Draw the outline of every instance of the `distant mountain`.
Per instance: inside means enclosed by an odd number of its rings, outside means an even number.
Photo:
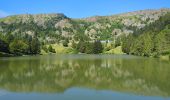
[[[31,14],[19,15],[9,16],[4,18],[0,18],[0,33],[5,34],[9,33],[14,35],[17,36],[21,36],[21,37],[26,35],[33,36],[37,36],[41,41],[48,42],[60,42],[66,38],[70,40],[76,40],[84,38],[91,40],[99,39],[100,40],[109,40],[116,36],[117,37],[123,34],[127,35],[131,33],[133,33],[138,29],[140,29],[154,22],[167,13],[170,12],[170,9],[159,9],[157,10],[144,10],[126,13],[109,16],[97,16],[80,19],[75,19],[69,18],[63,14],[45,14],[29,15]]]

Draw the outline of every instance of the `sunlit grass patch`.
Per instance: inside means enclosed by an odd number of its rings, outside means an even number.
[[[119,46],[115,48],[108,51],[104,52],[105,54],[126,54],[124,53],[123,53],[122,48],[123,47]]]

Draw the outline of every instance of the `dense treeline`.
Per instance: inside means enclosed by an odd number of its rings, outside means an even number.
[[[170,13],[169,13],[164,16],[160,17],[160,19],[153,23],[149,25],[144,28],[137,31],[135,33],[128,36],[127,37],[123,42],[122,47],[124,52],[128,54],[132,54],[142,56],[152,56],[169,55],[170,53]]]
[[[39,54],[40,52],[40,46],[41,46],[40,42],[37,37],[33,37],[28,35],[26,35],[23,37],[18,36],[14,36],[11,34],[1,34],[0,37],[0,52],[2,52],[12,54],[16,56],[25,55],[30,55]]]
[[[77,51],[81,53],[92,54],[99,54],[103,52],[103,47],[102,43],[98,40],[97,40],[93,42],[83,41],[79,41],[78,44],[73,43],[75,44],[73,44],[73,48],[76,48]]]
[[[40,54],[41,50],[41,49],[48,53],[56,53],[55,49],[54,49],[51,45],[47,46],[39,41],[37,37],[33,36],[33,37],[29,35],[25,35],[24,37],[16,37],[11,34],[1,34],[0,37],[0,52],[11,54],[13,54],[15,56],[27,55],[31,55]],[[97,40],[93,42],[92,41],[90,42],[86,40],[88,39],[82,38],[84,40],[79,40],[79,42],[77,43],[73,42],[72,44],[72,48],[76,50],[77,52],[89,54],[98,54],[103,52],[103,47],[102,43],[98,40]],[[68,47],[69,40],[67,39],[63,41],[63,46]]]

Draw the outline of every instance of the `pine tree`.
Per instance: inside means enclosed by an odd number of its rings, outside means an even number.
[[[103,47],[100,41],[98,40],[94,42],[93,49],[93,53],[96,54],[102,53],[103,49]]]
[[[30,45],[31,49],[31,54],[39,54],[40,52],[40,43],[38,39],[39,38],[34,37],[33,38]]]

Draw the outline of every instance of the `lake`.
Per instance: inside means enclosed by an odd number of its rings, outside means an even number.
[[[85,55],[50,55],[34,56],[16,57],[4,58],[0,58],[0,100],[170,100],[170,61],[166,61],[154,58],[148,58],[132,56],[124,55]]]

